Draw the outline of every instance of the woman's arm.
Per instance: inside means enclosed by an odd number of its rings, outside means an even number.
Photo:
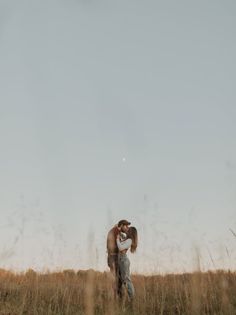
[[[132,243],[132,240],[129,238],[124,241],[121,242],[119,238],[116,239],[116,240],[119,251],[126,250],[124,249],[129,249]]]

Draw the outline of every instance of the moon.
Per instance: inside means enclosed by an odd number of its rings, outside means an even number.
[[[122,159],[123,162],[126,162],[126,158],[124,156]]]

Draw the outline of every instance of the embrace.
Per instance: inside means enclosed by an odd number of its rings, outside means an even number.
[[[134,287],[131,280],[130,273],[130,263],[129,259],[127,255],[127,252],[130,248],[130,252],[133,253],[136,251],[138,241],[138,237],[136,228],[130,225],[131,223],[126,220],[121,220],[108,232],[107,239],[107,254],[108,252],[107,262],[110,269],[115,278],[115,294],[122,298],[123,287],[126,287],[128,294],[130,300],[132,300],[135,292]]]

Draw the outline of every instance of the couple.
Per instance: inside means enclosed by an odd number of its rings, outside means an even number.
[[[136,251],[138,240],[137,232],[136,228],[130,225],[131,223],[126,220],[121,220],[108,232],[107,239],[107,249],[108,257],[107,262],[111,272],[115,277],[115,290],[119,297],[122,297],[122,292],[123,284],[127,288],[129,299],[130,297],[131,301],[134,296],[134,287],[131,280],[130,275],[130,262],[126,252],[130,249],[131,253],[133,253]]]

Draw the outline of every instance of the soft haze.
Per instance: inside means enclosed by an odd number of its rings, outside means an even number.
[[[30,1],[0,0],[0,211],[1,215],[0,234],[0,267],[17,269],[94,268],[107,271],[105,247],[107,230],[120,219],[129,219],[139,230],[139,249],[136,255],[131,256],[131,271],[144,272],[184,271],[198,268],[198,254],[201,267],[206,269],[225,268],[235,269],[236,239],[229,229],[236,231],[236,91],[236,43],[235,39],[236,19],[236,1],[114,1],[86,0]]]

